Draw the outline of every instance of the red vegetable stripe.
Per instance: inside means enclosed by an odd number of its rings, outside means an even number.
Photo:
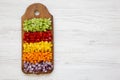
[[[52,35],[51,31],[47,31],[45,32],[24,32],[23,38],[24,42],[29,42],[27,43],[31,42],[35,42],[46,41],[51,41],[52,39]]]

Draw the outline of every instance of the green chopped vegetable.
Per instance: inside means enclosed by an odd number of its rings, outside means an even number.
[[[34,19],[25,20],[23,24],[23,30],[27,32],[35,32],[40,31],[43,32],[41,31],[51,30],[52,29],[51,25],[51,21],[49,17],[49,19],[45,18],[32,18]]]

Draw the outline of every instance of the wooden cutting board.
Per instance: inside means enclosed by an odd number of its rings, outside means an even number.
[[[24,14],[21,19],[22,21],[21,20],[22,24],[21,24],[22,26],[21,30],[22,28],[21,32],[22,30],[22,56],[23,54],[23,42],[24,44],[23,37],[24,33],[23,28],[23,24],[25,20],[28,20],[34,18],[50,18],[52,22],[51,21],[52,31],[51,29],[52,35],[54,34],[53,30],[54,32],[53,27],[53,17],[49,12],[48,10],[43,4],[39,3],[35,3],[31,5],[26,9],[26,10]],[[52,62],[53,65],[54,63],[54,56],[53,58],[54,54],[53,56],[54,52],[54,46],[53,41],[54,43],[54,39],[52,36],[52,41],[51,41],[53,45],[52,48],[52,57],[53,57],[51,62]],[[23,60],[22,63],[22,71],[27,74],[31,74],[29,72],[25,72],[24,69],[23,64]],[[38,74],[51,73],[53,69],[51,71],[45,72],[40,72],[36,74]]]

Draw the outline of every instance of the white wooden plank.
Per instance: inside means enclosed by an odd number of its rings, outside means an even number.
[[[1,18],[0,25],[1,23],[0,30],[0,80],[120,80],[120,53],[120,23],[119,25],[120,19],[120,4],[119,6],[120,1],[118,0],[58,0],[53,1],[47,0],[11,0],[1,0],[0,3],[0,20]],[[21,72],[21,21],[21,17],[25,11],[26,7],[32,3],[34,3],[35,2],[40,2],[46,5],[51,13],[52,13],[54,17],[55,35],[55,67],[54,72],[48,75],[26,75]]]

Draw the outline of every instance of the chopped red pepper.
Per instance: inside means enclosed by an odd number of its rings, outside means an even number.
[[[33,42],[46,41],[51,41],[52,39],[52,32],[51,31],[47,31],[45,32],[25,32],[23,36],[23,40],[26,42]]]

